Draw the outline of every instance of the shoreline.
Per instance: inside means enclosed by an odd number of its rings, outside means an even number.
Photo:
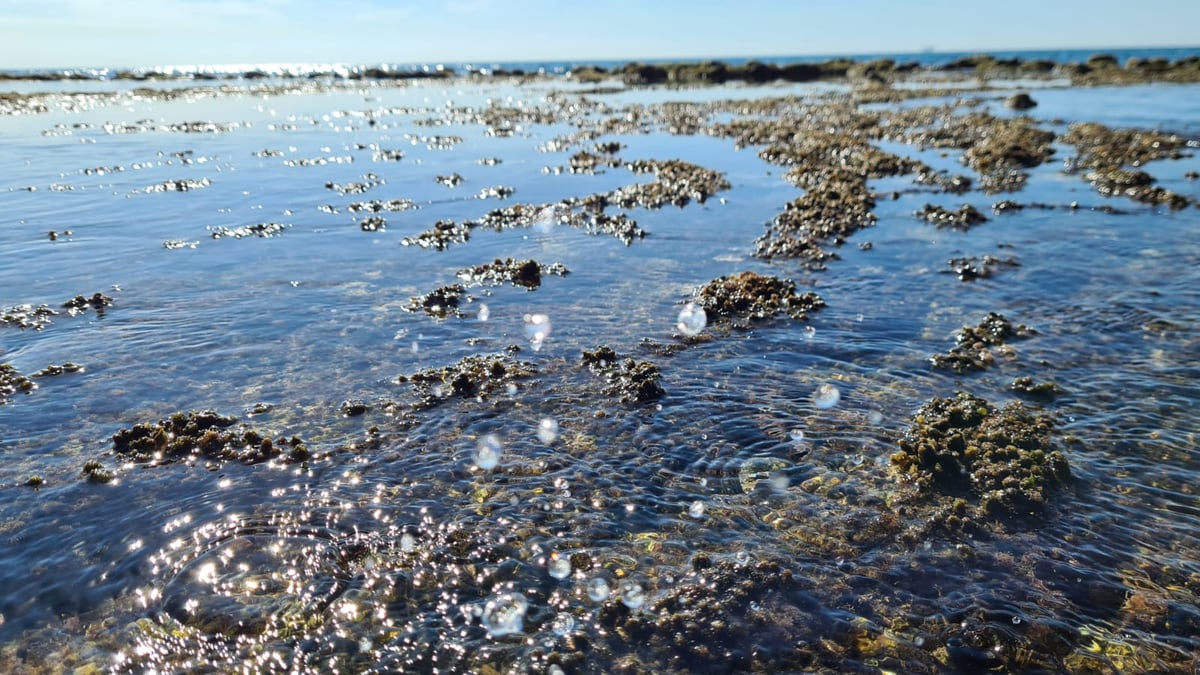
[[[1140,83],[1166,81],[1200,82],[1200,53],[1174,59],[1131,56],[1123,61],[1112,52],[1100,50],[1081,61],[998,56],[989,52],[962,56],[943,63],[922,64],[919,60],[880,56],[840,56],[818,61],[777,61],[766,57],[748,60],[726,59],[635,60],[614,66],[603,66],[601,61],[572,65],[560,73],[547,72],[545,68],[446,66],[395,67],[387,65],[305,68],[259,66],[225,72],[199,69],[181,70],[161,68],[83,69],[25,69],[18,71],[0,71],[0,82],[24,82],[193,81],[328,80],[337,81],[451,79],[459,76],[488,78],[513,77],[539,77],[591,82],[615,78],[631,84],[755,82],[799,82],[866,79],[881,82],[904,76],[948,74],[995,78],[1004,77],[1068,77],[1075,84]]]

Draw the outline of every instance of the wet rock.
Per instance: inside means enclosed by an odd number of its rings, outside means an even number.
[[[99,484],[106,484],[112,482],[116,475],[110,470],[106,468],[97,460],[89,460],[84,463],[81,470],[81,474],[87,482]]]
[[[1095,122],[1072,124],[1061,141],[1075,146],[1078,154],[1069,167],[1075,170],[1084,170],[1084,175],[1102,195],[1111,196],[1125,196],[1144,203],[1165,204],[1173,208],[1182,208],[1192,202],[1185,197],[1160,187],[1153,187],[1154,178],[1139,168],[1148,162],[1161,159],[1179,159],[1191,156],[1189,140],[1178,135],[1151,130],[1131,129],[1113,129]]]
[[[396,162],[401,160],[405,155],[404,151],[397,149],[392,149],[378,148],[373,152],[372,159],[377,162]]]
[[[62,307],[66,308],[69,315],[74,316],[84,312],[89,309],[93,309],[99,317],[103,317],[107,309],[113,305],[113,299],[99,292],[97,292],[89,296],[78,295],[71,299],[63,303]]]
[[[11,402],[11,396],[16,393],[29,393],[36,389],[37,385],[18,371],[10,364],[0,364],[0,406]]]
[[[362,212],[375,213],[379,213],[383,211],[394,212],[400,212],[418,208],[416,204],[411,200],[405,199],[393,199],[386,201],[374,200],[362,202],[353,202],[347,207],[349,211],[356,214]]]
[[[1015,110],[1026,110],[1037,106],[1036,102],[1027,92],[1020,92],[1005,99],[1005,106]]]
[[[520,349],[510,346],[505,352],[491,355],[471,355],[450,366],[423,370],[410,375],[400,375],[397,382],[414,384],[424,395],[417,407],[427,407],[435,404],[445,397],[454,396],[465,398],[486,398],[498,391],[505,390],[517,381],[535,375],[537,370],[534,364],[517,360],[513,355]]]
[[[1187,197],[1163,188],[1153,186],[1155,179],[1143,170],[1105,169],[1087,172],[1085,176],[1102,196],[1124,196],[1139,202],[1151,204],[1164,204],[1173,209],[1185,208],[1192,203]]]
[[[262,238],[268,238],[276,236],[288,229],[291,225],[278,223],[258,223],[234,228],[219,226],[209,228],[213,239],[232,238],[239,239],[254,236]]]
[[[360,223],[360,229],[365,232],[376,232],[386,230],[386,221],[381,217],[373,216],[363,219]]]
[[[178,250],[187,248],[194,249],[199,245],[199,241],[175,240],[167,240],[163,242],[163,247],[168,250]]]
[[[614,236],[628,246],[634,241],[645,237],[646,233],[635,221],[623,213],[612,215],[599,213],[586,215],[582,220],[582,228],[590,234],[602,234]]]
[[[70,361],[60,365],[54,365],[48,366],[32,374],[31,377],[48,377],[57,376],[65,374],[81,372],[83,367]]]
[[[954,508],[965,518],[1006,521],[1036,519],[1044,514],[1048,497],[1070,484],[1071,476],[1066,457],[1050,440],[1055,427],[1051,417],[1034,413],[1015,401],[997,410],[983,399],[959,391],[953,398],[933,398],[919,409],[891,461],[892,467],[905,479],[915,481],[922,494],[931,499],[960,498],[969,501]]]
[[[606,203],[628,209],[636,207],[656,209],[670,203],[680,208],[693,201],[705,203],[709,197],[718,192],[729,189],[730,185],[721,173],[681,160],[639,160],[625,165],[632,173],[654,173],[656,181],[649,183],[636,184],[616,189],[606,195]]]
[[[460,174],[456,173],[453,173],[449,175],[439,175],[435,177],[435,182],[450,188],[459,186],[464,180]]]
[[[481,189],[477,196],[481,199],[486,199],[490,198],[499,199],[506,199],[515,194],[515,188],[508,186],[494,186]]]
[[[490,263],[471,267],[459,271],[457,275],[464,283],[474,286],[495,286],[507,283],[533,290],[540,286],[543,274],[552,274],[564,277],[569,272],[562,263],[542,264],[530,259],[518,260],[508,258],[503,260],[497,259]]]
[[[461,317],[465,315],[460,309],[460,305],[473,300],[466,292],[464,287],[460,284],[454,284],[439,288],[425,295],[411,298],[405,309],[409,311],[423,311],[431,316],[438,318],[445,318],[452,315]]]
[[[355,194],[360,194],[385,183],[378,175],[371,173],[364,174],[364,175],[364,180],[344,184],[340,184],[331,182],[326,183],[325,187],[342,195]]]
[[[965,231],[976,225],[987,221],[986,217],[970,204],[964,204],[956,211],[949,211],[940,205],[926,204],[921,211],[915,212],[914,216],[921,218],[941,228],[946,227]]]
[[[8,310],[0,314],[0,324],[12,326],[22,329],[31,328],[35,330],[41,330],[52,321],[49,317],[55,316],[59,313],[44,304],[35,307],[29,304],[11,306]]]
[[[339,408],[339,413],[346,417],[361,416],[370,410],[370,406],[360,399],[349,399],[342,402]]]
[[[1044,402],[1050,402],[1066,392],[1061,387],[1052,382],[1037,382],[1030,376],[1022,376],[1013,380],[1009,387],[1009,391],[1029,399]]]
[[[948,262],[951,272],[957,275],[961,281],[972,281],[978,279],[991,277],[997,267],[1014,267],[1019,266],[1019,262],[1013,257],[1000,258],[992,255],[985,255],[981,257],[970,256],[951,258]]]
[[[623,403],[645,402],[661,398],[666,393],[661,384],[661,375],[656,365],[646,361],[638,361],[618,355],[612,348],[602,345],[591,351],[583,350],[582,362],[589,370],[605,379],[607,393],[618,395]]]
[[[956,336],[956,343],[947,354],[934,355],[931,359],[932,364],[937,368],[953,370],[958,373],[985,369],[995,361],[991,349],[996,348],[1004,349],[1010,339],[1022,339],[1037,333],[1023,324],[1014,325],[1005,317],[992,311],[976,327],[963,327]]]
[[[929,170],[921,170],[914,181],[920,184],[936,186],[948,193],[957,194],[968,192],[972,189],[972,181],[969,177],[961,175],[951,175],[946,172],[940,172]]]
[[[444,250],[453,243],[464,243],[470,239],[470,227],[467,223],[459,224],[451,220],[438,220],[433,227],[413,237],[406,237],[401,241],[404,246],[415,245],[428,249]]]
[[[795,283],[791,280],[761,275],[749,270],[737,274],[720,277],[709,282],[696,292],[694,302],[704,309],[711,322],[723,321],[735,325],[748,325],[750,321],[770,318],[780,314],[785,314],[795,319],[806,319],[808,313],[824,307],[824,301],[814,292],[797,293]]]
[[[251,464],[278,458],[284,462],[303,461],[310,455],[301,440],[297,437],[272,439],[239,423],[236,418],[223,416],[211,411],[192,412],[178,413],[155,423],[142,423],[118,431],[112,436],[114,453],[123,460],[156,465],[181,461],[191,463],[203,459],[223,461],[236,461]]]
[[[185,179],[169,180],[144,188],[144,192],[150,193],[169,192],[185,192],[205,188],[211,185],[210,179],[206,178],[200,179]]]
[[[620,160],[615,157],[592,153],[585,151],[579,151],[570,157],[568,165],[570,172],[574,174],[592,174],[596,173],[598,167],[604,167],[613,168],[620,165]]]

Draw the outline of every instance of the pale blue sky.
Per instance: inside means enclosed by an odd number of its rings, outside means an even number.
[[[325,63],[498,62],[502,61],[679,58],[936,51],[974,51],[1051,48],[1102,48],[1200,45],[1200,1],[1196,0],[856,0],[591,0],[238,0],[0,0],[0,69],[300,62]]]

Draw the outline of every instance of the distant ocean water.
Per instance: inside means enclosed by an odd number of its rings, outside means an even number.
[[[892,59],[898,63],[915,62],[924,67],[944,65],[970,55],[987,54],[1003,59],[1017,58],[1028,61],[1046,59],[1061,63],[1081,62],[1096,54],[1111,54],[1122,64],[1132,58],[1164,58],[1172,61],[1200,55],[1200,45],[1190,47],[1061,49],[891,52],[852,54],[831,54],[768,56],[704,56],[658,59],[576,59],[486,62],[398,62],[375,64],[322,63],[220,64],[163,65],[150,67],[132,67],[116,65],[55,68],[0,69],[0,73],[19,76],[49,73],[77,75],[83,77],[102,79],[124,72],[158,73],[172,75],[199,73],[216,75],[241,73],[258,70],[268,74],[295,76],[324,72],[345,73],[375,67],[399,71],[449,69],[459,72],[478,70],[515,70],[552,74],[564,74],[573,68],[588,65],[611,68],[632,62],[655,64],[714,60],[737,66],[752,61],[781,65],[797,63],[815,63],[847,58],[857,61]]]

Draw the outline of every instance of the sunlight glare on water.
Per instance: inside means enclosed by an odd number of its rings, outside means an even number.
[[[540,351],[551,330],[551,324],[548,315],[538,313],[524,314],[524,331],[526,339],[530,342],[531,348],[535,351]]]

